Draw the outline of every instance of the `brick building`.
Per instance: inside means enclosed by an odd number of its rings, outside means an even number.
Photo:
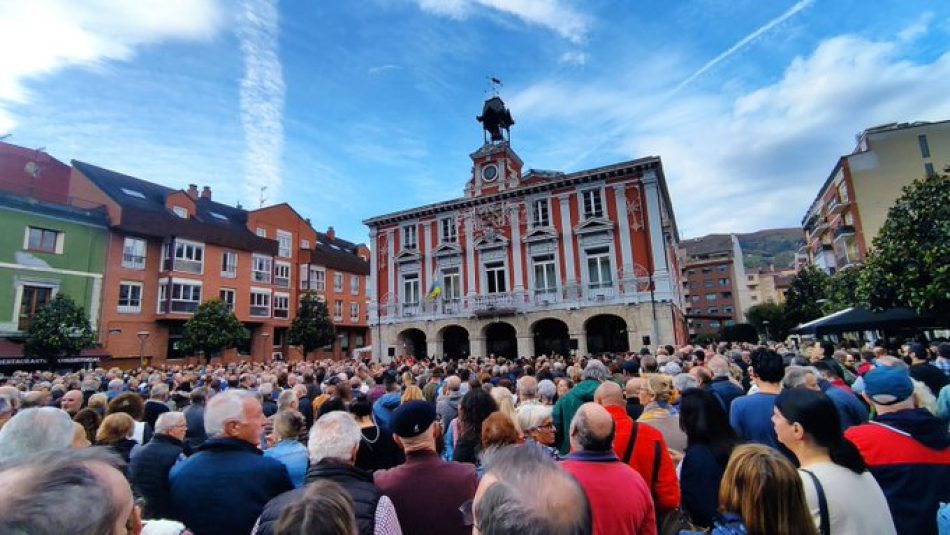
[[[487,100],[481,120],[486,134],[485,143],[470,155],[473,164],[461,198],[367,219],[372,247],[370,323],[380,336],[374,336],[375,355],[416,354],[452,358],[467,355],[529,355],[576,350],[580,354],[636,350],[645,345],[684,342],[686,337],[679,292],[679,273],[674,252],[679,238],[659,157],[650,157],[572,173],[527,170],[508,142],[507,132],[513,121],[500,98]]]
[[[747,287],[747,276],[745,272],[741,247],[737,236],[733,234],[712,234],[703,237],[685,240],[680,243],[680,253],[683,276],[682,282],[690,335],[718,334],[722,328],[743,321]]]

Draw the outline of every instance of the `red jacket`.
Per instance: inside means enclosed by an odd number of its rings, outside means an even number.
[[[647,424],[637,423],[638,429],[636,441],[629,463],[643,478],[649,487],[654,477],[656,443],[658,443],[661,454],[655,488],[650,489],[660,511],[665,512],[679,506],[681,498],[680,486],[672,460],[661,432]],[[606,407],[615,423],[615,433],[613,451],[621,461],[626,453],[634,421],[627,415],[624,407],[615,406]]]
[[[611,453],[581,452],[572,452],[560,466],[573,475],[583,489],[589,501],[593,520],[593,535],[656,535],[657,531],[653,502],[647,485],[639,474],[625,465]]]

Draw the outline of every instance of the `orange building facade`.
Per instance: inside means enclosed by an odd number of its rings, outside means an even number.
[[[370,322],[377,333],[374,354],[384,357],[407,354],[454,358],[470,355],[521,356],[572,352],[586,354],[634,351],[644,346],[685,342],[687,336],[675,252],[678,236],[660,159],[651,157],[573,173],[527,170],[507,140],[507,125],[491,123],[492,114],[508,114],[499,98],[487,100],[483,116],[487,142],[472,155],[472,173],[459,199],[367,219],[372,247]]]

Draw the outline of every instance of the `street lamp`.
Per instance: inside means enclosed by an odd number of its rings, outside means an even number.
[[[137,335],[140,341],[140,349],[139,353],[140,361],[140,368],[145,368],[144,359],[144,348],[146,340],[151,336],[149,331],[144,330],[138,332]]]
[[[763,320],[763,322],[762,323],[765,329],[766,342],[768,342],[770,338],[769,329],[768,327],[770,323],[768,320]]]

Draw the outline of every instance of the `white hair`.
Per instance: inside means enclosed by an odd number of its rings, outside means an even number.
[[[548,379],[543,379],[538,384],[538,392],[543,400],[552,400],[558,391],[554,382]]]
[[[353,449],[358,445],[362,437],[359,426],[353,418],[348,413],[341,411],[332,411],[325,414],[314,423],[309,434],[308,448],[311,464],[315,464],[324,459],[330,459],[342,461],[350,461]]]
[[[163,383],[158,383],[153,386],[150,393],[150,399],[163,399],[167,396],[169,392],[169,388],[167,384]]]
[[[694,376],[684,372],[676,374],[673,378],[673,385],[675,390],[682,392],[690,388],[698,388],[698,381]]]
[[[519,427],[526,432],[538,427],[544,420],[552,417],[552,407],[538,403],[531,403],[519,407],[516,412]]]
[[[108,384],[108,389],[111,391],[117,391],[115,392],[121,391],[124,386],[124,382],[120,379],[117,378],[112,380]]]
[[[267,397],[271,397],[273,393],[273,384],[269,382],[265,382],[260,385],[259,390],[262,396]]]
[[[177,426],[182,424],[185,420],[184,414],[181,412],[175,412],[171,411],[160,414],[156,421],[154,431],[157,434],[166,434]]]
[[[224,432],[224,427],[227,422],[244,422],[244,399],[254,399],[254,395],[246,390],[230,389],[224,392],[214,396],[208,403],[205,411],[204,422],[206,434],[210,437],[221,436]]]
[[[5,424],[0,433],[0,463],[6,462],[21,457],[47,451],[67,450],[71,445],[74,433],[74,425],[68,414],[60,409],[51,407],[27,408],[19,412]]]
[[[728,361],[723,357],[719,355],[715,355],[708,360],[707,367],[714,377],[730,377],[730,367]]]

